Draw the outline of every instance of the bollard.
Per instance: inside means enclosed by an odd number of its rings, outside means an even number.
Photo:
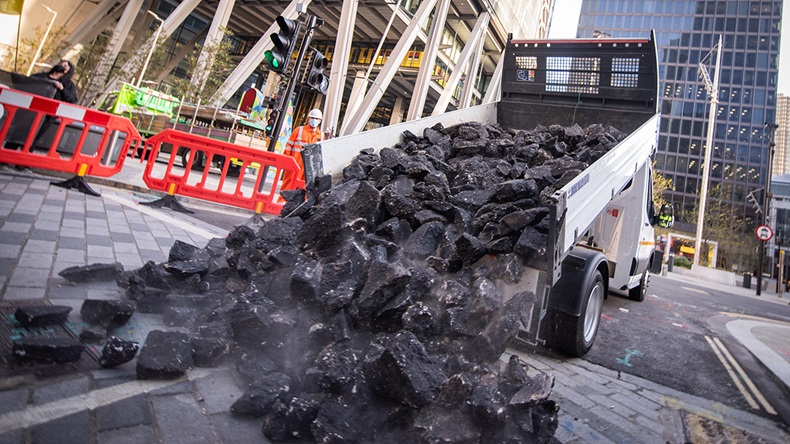
[[[674,261],[674,256],[673,254],[669,254],[669,256],[667,264],[667,270],[668,272],[672,272],[673,271]]]

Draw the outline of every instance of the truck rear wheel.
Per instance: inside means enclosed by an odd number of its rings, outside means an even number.
[[[203,153],[199,151],[195,151],[196,155],[192,165],[192,170],[202,170],[204,165],[204,157]],[[182,167],[186,168],[191,154],[193,150],[187,149],[182,151],[181,155]]]
[[[649,275],[649,271],[645,270],[640,279],[639,285],[633,288],[629,289],[629,299],[640,302],[644,301],[648,284]]]
[[[595,271],[595,275],[585,293],[580,316],[574,316],[555,309],[550,309],[549,318],[552,322],[551,334],[548,339],[551,347],[571,356],[581,356],[588,352],[593,344],[598,332],[604,299],[605,286],[600,271]]]

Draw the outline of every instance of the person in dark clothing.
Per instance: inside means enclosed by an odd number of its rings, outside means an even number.
[[[62,95],[63,96],[62,100],[69,103],[76,103],[77,99],[77,94],[76,87],[72,79],[75,71],[74,66],[70,61],[64,59],[59,62],[59,65],[65,67],[66,71],[60,81],[63,86]]]
[[[35,74],[31,77],[47,80],[53,83],[56,89],[56,92],[53,98],[62,101],[69,103],[74,103],[77,101],[76,88],[71,78],[73,75],[73,66],[68,60],[63,60],[48,71]]]
[[[77,100],[76,87],[71,79],[74,73],[74,66],[67,60],[61,60],[58,64],[54,65],[49,71],[35,74],[31,77],[43,79],[52,82],[56,89],[53,99],[68,103],[76,103]],[[37,134],[34,140],[33,147],[47,148],[51,141],[47,142],[52,136],[45,136],[53,124],[57,124],[61,120],[51,115],[45,115],[37,131]]]

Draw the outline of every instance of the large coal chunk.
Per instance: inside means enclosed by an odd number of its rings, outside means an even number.
[[[69,267],[59,272],[58,275],[71,282],[79,282],[112,281],[117,279],[124,271],[123,265],[117,262],[115,263],[98,263],[85,266],[77,266]]]
[[[139,349],[139,343],[131,341],[126,341],[113,336],[109,338],[102,349],[101,355],[99,359],[99,365],[104,368],[108,368],[115,367],[130,361],[135,357]]]
[[[209,337],[207,338],[192,338],[193,357],[194,365],[198,367],[213,367],[219,364],[224,357],[229,351],[229,342],[223,338]]]
[[[18,339],[13,341],[13,346],[12,353],[19,361],[28,361],[50,363],[59,363],[74,362],[79,360],[84,349],[83,345],[77,339],[70,338],[29,337]]]
[[[402,331],[392,335],[383,335],[378,338],[365,358],[364,368],[367,379],[373,390],[380,395],[413,407],[422,407],[434,400],[438,394],[441,386],[446,377],[442,370],[441,364],[435,361],[426,351],[423,345],[414,334],[408,331]]]
[[[399,294],[405,289],[409,282],[411,274],[407,269],[398,264],[392,264],[385,262],[375,261],[369,266],[367,281],[362,289],[359,297],[352,303],[351,314],[360,322],[370,323],[372,316],[387,305],[393,297]]]
[[[287,395],[291,387],[291,382],[289,377],[281,373],[273,372],[259,377],[255,382],[231,407],[231,412],[238,415],[257,417],[262,417],[270,412],[272,407],[276,401],[281,400]]]
[[[541,257],[546,253],[548,237],[546,234],[542,233],[535,228],[528,226],[522,232],[514,248],[514,251],[525,259],[529,259]]]
[[[24,328],[35,328],[53,325],[59,325],[67,321],[68,315],[72,308],[68,306],[53,305],[55,306],[33,306],[21,307],[16,310],[14,317]]]
[[[137,362],[136,371],[137,379],[172,379],[184,375],[193,365],[192,348],[189,336],[180,332],[168,332],[156,330],[150,332],[145,341]]]
[[[81,306],[80,315],[83,321],[92,325],[99,325],[108,328],[115,328],[126,324],[134,313],[136,308],[136,303],[132,301],[109,300],[95,299],[86,299]]]
[[[424,258],[432,255],[436,252],[445,230],[444,224],[438,221],[432,221],[420,226],[409,238],[404,247],[405,252],[414,256]]]
[[[169,252],[168,258],[168,262],[172,262],[187,261],[193,258],[200,250],[200,249],[193,245],[184,242],[179,240],[176,240],[171,248]]]

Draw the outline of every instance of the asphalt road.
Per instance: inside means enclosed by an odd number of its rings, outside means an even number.
[[[594,347],[583,359],[614,370],[638,376],[675,389],[739,409],[769,416],[766,412],[751,408],[733,381],[714,349],[717,339],[731,352],[749,376],[778,410],[785,423],[790,424],[790,406],[771,376],[724,328],[727,321],[742,316],[754,316],[790,322],[790,307],[686,283],[652,274],[645,302],[637,302],[611,294],[604,306],[601,325]]]

